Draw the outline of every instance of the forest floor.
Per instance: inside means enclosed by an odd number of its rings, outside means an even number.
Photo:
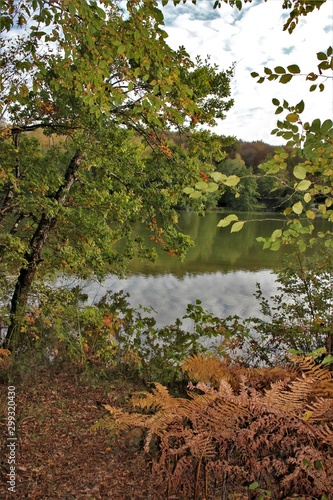
[[[62,499],[92,499],[133,500],[163,498],[154,493],[150,472],[149,459],[142,449],[140,435],[131,433],[121,439],[115,439],[105,430],[91,431],[91,426],[105,414],[104,403],[124,407],[132,391],[139,390],[129,381],[97,381],[69,371],[60,371],[38,370],[33,375],[25,376],[17,385],[13,382],[0,385],[1,396],[0,411],[0,434],[1,442],[0,465],[0,499],[29,499],[33,500]],[[7,397],[8,385],[15,385],[16,420],[15,465],[15,493],[8,491],[9,458],[7,419]]]

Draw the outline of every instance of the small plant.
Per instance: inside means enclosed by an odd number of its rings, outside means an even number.
[[[220,495],[225,498],[232,494],[242,494],[244,498],[273,498],[277,500],[297,496],[311,495],[316,498],[329,498],[333,489],[333,431],[331,418],[333,407],[333,397],[322,397],[323,387],[329,388],[332,395],[332,375],[326,368],[319,366],[310,358],[294,357],[294,361],[300,376],[289,382],[287,378],[270,384],[263,374],[261,388],[255,389],[248,381],[255,370],[239,367],[238,387],[234,388],[223,376],[217,389],[202,382],[190,386],[187,398],[172,397],[163,385],[156,383],[151,392],[144,391],[133,395],[131,401],[132,408],[129,412],[105,404],[109,416],[94,425],[93,429],[108,428],[113,434],[135,427],[145,430],[145,451],[151,455],[156,491],[164,498],[208,498],[212,495]],[[210,366],[213,360],[202,357],[202,363]],[[238,374],[236,370],[229,373],[232,380]]]

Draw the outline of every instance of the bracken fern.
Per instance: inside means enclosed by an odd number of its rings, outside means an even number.
[[[333,387],[331,373],[324,368],[319,368],[307,358],[292,357],[300,376],[291,380],[286,375],[282,381],[277,379],[267,387],[254,388],[249,383],[254,374],[249,369],[249,379],[244,368],[231,367],[223,366],[219,387],[210,386],[203,382],[194,385],[190,384],[188,398],[173,398],[161,384],[156,384],[152,391],[135,394],[132,399],[132,410],[124,412],[106,405],[110,418],[110,429],[123,429],[132,425],[146,429],[145,450],[149,453],[152,439],[159,444],[158,451],[152,454],[152,470],[154,477],[154,498],[200,499],[231,498],[230,494],[239,494],[246,498],[258,498],[258,490],[248,488],[251,483],[257,482],[261,490],[269,490],[272,498],[279,500],[298,497],[331,499],[333,488],[333,398],[322,396],[324,383],[329,395]],[[207,357],[208,372],[212,373],[212,359]],[[184,365],[189,367],[191,359]],[[201,364],[206,362],[201,356]]]

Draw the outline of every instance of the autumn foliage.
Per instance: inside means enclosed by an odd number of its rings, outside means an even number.
[[[98,422],[94,428],[106,427],[115,432],[135,427],[145,430],[145,451],[152,457],[152,470],[155,480],[155,498],[191,499],[228,498],[233,494],[240,498],[272,498],[276,499],[299,498],[329,498],[333,489],[333,431],[332,424],[333,402],[333,386],[331,372],[317,365],[311,358],[292,357],[293,367],[275,370],[273,377],[268,370],[248,370],[239,366],[226,366],[217,359],[201,356],[194,356],[186,361],[184,367],[191,374],[200,372],[204,380],[206,368],[209,376],[213,365],[220,377],[219,386],[215,388],[204,382],[189,385],[188,398],[172,397],[165,387],[157,383],[151,392],[143,392],[132,395],[131,407],[128,412],[106,405],[109,417]]]

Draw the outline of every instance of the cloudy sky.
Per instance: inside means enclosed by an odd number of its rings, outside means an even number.
[[[278,65],[286,66],[297,63],[304,74],[316,70],[317,61],[316,52],[326,50],[333,42],[333,0],[327,0],[320,10],[316,10],[306,18],[302,18],[298,26],[292,35],[281,30],[288,12],[282,9],[282,0],[254,0],[240,11],[225,4],[221,9],[212,10],[213,0],[197,0],[196,6],[189,1],[176,7],[170,3],[163,9],[166,29],[169,35],[168,43],[174,48],[183,45],[192,57],[210,55],[212,63],[217,63],[221,69],[229,67],[232,63],[236,63],[235,76],[232,83],[232,92],[235,102],[234,107],[229,111],[227,119],[220,123],[216,129],[217,134],[233,135],[244,140],[263,140],[271,144],[280,144],[282,140],[270,134],[276,123],[275,108],[272,103],[272,98],[286,99],[290,104],[295,104],[302,99],[307,103],[304,115],[309,122],[317,117],[324,119],[333,117],[333,80],[327,81],[324,93],[308,92],[309,84],[303,77],[295,78],[286,85],[275,82],[265,82],[260,85],[250,75],[251,70],[263,74],[264,65],[273,68]]]

